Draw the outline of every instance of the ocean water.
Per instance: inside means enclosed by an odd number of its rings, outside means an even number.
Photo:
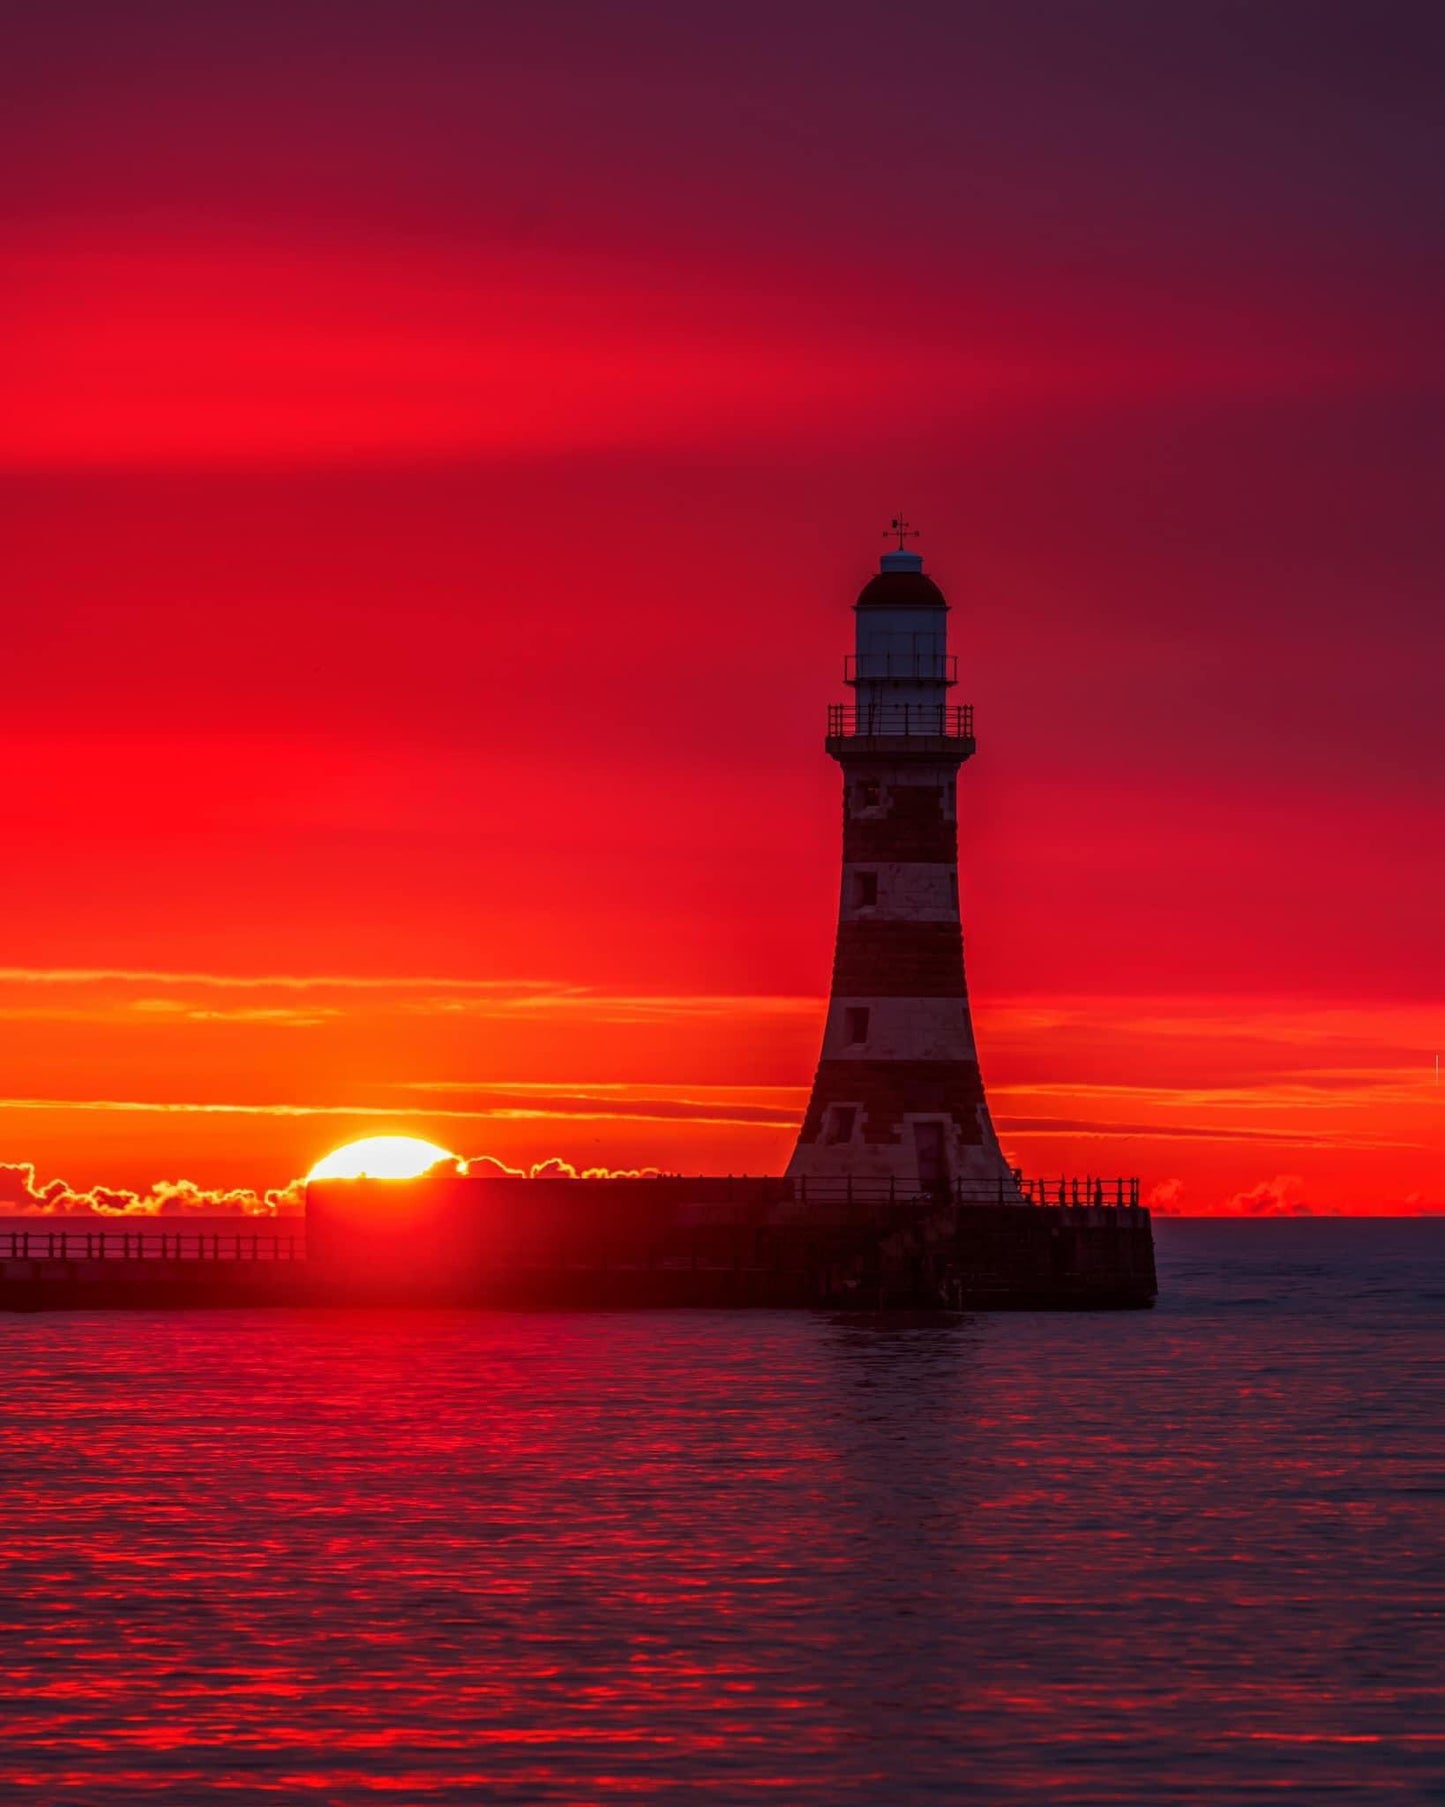
[[[1,1318],[0,1800],[117,1806],[134,1801],[992,1803],[1445,1802],[1445,1222],[1163,1223],[1156,1225],[1163,1297],[1152,1314],[1005,1314],[919,1324],[800,1314],[206,1314]]]

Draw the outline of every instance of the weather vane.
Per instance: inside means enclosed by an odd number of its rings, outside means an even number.
[[[881,536],[888,539],[897,536],[899,550],[904,551],[906,539],[920,537],[920,531],[910,526],[903,515],[900,513],[892,519],[889,529]]]

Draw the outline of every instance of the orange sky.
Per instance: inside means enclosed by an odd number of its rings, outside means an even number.
[[[0,974],[0,1012],[26,1062],[5,1061],[4,1142],[38,1166],[41,1182],[61,1172],[75,1186],[197,1175],[210,1187],[279,1187],[337,1143],[378,1129],[427,1136],[459,1152],[524,1165],[558,1154],[578,1165],[767,1173],[782,1166],[803,1104],[820,1021],[817,996],[617,994],[562,982],[15,969]],[[1191,1210],[1308,1204],[1317,1209],[1416,1211],[1438,1203],[1440,1099],[1427,1049],[1439,1012],[1427,1006],[1348,1006],[1295,999],[1061,996],[981,999],[977,1010],[996,1116],[1011,1154],[1031,1172],[1140,1172],[1161,1209]],[[75,1084],[77,1047],[84,1046],[89,1086]],[[13,1175],[10,1190],[17,1205],[28,1182]]]
[[[127,25],[64,0],[16,25],[0,158],[12,215],[0,257],[0,529],[6,541],[6,775],[0,787],[0,1208],[33,1202],[32,1184],[279,1189],[340,1140],[393,1128],[508,1159],[762,1172],[784,1161],[818,1049],[835,905],[839,782],[820,737],[881,525],[901,502],[922,523],[981,740],[961,791],[962,898],[983,1062],[1006,1147],[1026,1169],[1137,1172],[1169,1209],[1413,1210],[1445,1206],[1442,758],[1442,254],[1433,59],[1382,31],[1367,44],[1288,4],[1253,17],[1248,43],[1218,10],[1117,5],[1108,42],[1057,10],[920,8],[905,64],[879,64],[880,11],[739,13],[722,33],[673,9],[567,6],[502,21],[445,0],[367,9],[344,26],[322,2],[143,8]]]

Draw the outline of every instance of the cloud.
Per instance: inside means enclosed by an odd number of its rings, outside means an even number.
[[[626,1122],[786,1129],[795,1125],[802,1111],[738,1106],[642,1101],[630,1107],[616,1105],[610,1100],[560,1099],[555,1107],[544,1103],[461,1108],[452,1105],[402,1106],[355,1103],[332,1104],[82,1098],[0,1097],[0,1112],[86,1113],[155,1116],[244,1117],[286,1119],[341,1118],[363,1123],[382,1116],[400,1120],[479,1122],[544,1122],[557,1119],[573,1122]]]
[[[531,1165],[526,1176],[533,1179],[556,1178],[634,1178],[659,1177],[660,1170],[654,1167],[630,1168],[611,1168],[604,1166],[593,1166],[580,1169],[562,1157],[552,1157]],[[482,1173],[502,1166],[492,1156],[473,1157],[467,1164],[468,1175]],[[510,1173],[519,1171],[514,1169],[504,1169]]]
[[[428,975],[331,974],[249,974],[119,967],[0,967],[0,1017],[20,1019],[112,1019],[118,1014],[165,1020],[314,1026],[360,1010],[398,1011],[406,1016],[501,1020],[579,1016],[592,1023],[631,1024],[753,1019],[763,1024],[818,1016],[823,1002],[812,996],[606,992],[588,985],[555,979],[493,979]],[[253,994],[250,1001],[229,1003],[206,997],[215,992]]]
[[[109,983],[152,986],[188,986],[246,990],[269,989],[338,989],[394,991],[429,987],[486,991],[508,991],[533,988],[525,981],[374,975],[350,975],[246,974],[117,967],[0,967],[0,982],[53,986],[89,985]]]
[[[313,1027],[343,1015],[339,1006],[318,1004],[301,1007],[278,1005],[254,1005],[202,1007],[172,998],[140,998],[132,1001],[128,1007],[134,1012],[146,1016],[196,1022],[216,1022],[262,1024],[281,1026]]]
[[[38,1185],[33,1162],[0,1164],[0,1214],[13,1215],[187,1216],[208,1215],[274,1216],[301,1210],[304,1197],[304,1183],[297,1179],[282,1188],[259,1191],[247,1188],[216,1189],[203,1187],[190,1180],[156,1181],[144,1192],[98,1185],[80,1192],[59,1177]]]
[[[1175,1176],[1156,1183],[1150,1190],[1145,1201],[1149,1209],[1159,1215],[1181,1215],[1180,1202],[1185,1189],[1182,1181]]]
[[[1304,1183],[1300,1175],[1280,1174],[1271,1179],[1261,1181],[1249,1190],[1234,1194],[1225,1207],[1226,1214],[1254,1217],[1294,1217],[1315,1215],[1314,1208],[1299,1197]]]
[[[660,1095],[664,1088],[658,1086],[592,1085],[574,1090],[560,1085],[520,1082],[494,1086],[403,1083],[403,1091],[431,1094],[443,1115],[459,1096],[467,1102],[460,1115],[515,1120],[566,1118],[599,1121],[639,1121],[796,1128],[809,1094],[805,1087],[739,1087],[691,1085],[678,1088],[672,1097]],[[741,1092],[773,1094],[771,1101],[736,1096]]]
[[[577,1167],[562,1157],[552,1157],[533,1163],[527,1168],[514,1167],[491,1155],[469,1157],[461,1163],[467,1177],[491,1178],[500,1177],[529,1178],[636,1178],[659,1177],[661,1170],[654,1167],[626,1168],[611,1168],[604,1166]]]
[[[0,1163],[0,1216],[196,1217],[201,1216],[274,1217],[299,1213],[304,1207],[306,1181],[300,1177],[277,1189],[207,1188],[187,1179],[155,1181],[143,1192],[100,1184],[80,1191],[58,1177],[40,1184],[33,1162]],[[449,1166],[469,1176],[483,1178],[658,1178],[660,1170],[654,1167],[611,1168],[604,1166],[578,1167],[564,1158],[553,1156],[520,1168],[488,1154],[438,1164],[433,1173],[440,1176]]]
[[[1372,1138],[1363,1139],[1320,1131],[1276,1131],[1224,1125],[1217,1127],[1136,1120],[1074,1117],[1035,1117],[995,1112],[995,1120],[999,1130],[1020,1135],[1107,1138],[1133,1137],[1234,1142],[1263,1142],[1310,1148],[1411,1146]],[[995,1095],[1022,1088],[993,1087]],[[1118,1094],[1126,1093],[1126,1087],[1112,1088]]]

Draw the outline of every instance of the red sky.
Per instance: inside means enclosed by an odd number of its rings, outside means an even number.
[[[963,899],[985,1070],[1007,1145],[1028,1169],[1138,1172],[1174,1208],[1415,1209],[1445,1205],[1442,757],[1442,193],[1436,8],[1184,5],[672,8],[541,5],[509,18],[466,4],[58,4],[11,23],[0,110],[0,526],[6,548],[0,1020],[0,1200],[22,1198],[22,1163],[77,1185],[279,1187],[351,1135],[408,1129],[470,1154],[760,1172],[785,1160],[820,1036],[837,881],[837,776],[820,747],[859,588],[900,502],[922,523],[981,740],[963,788]]]

